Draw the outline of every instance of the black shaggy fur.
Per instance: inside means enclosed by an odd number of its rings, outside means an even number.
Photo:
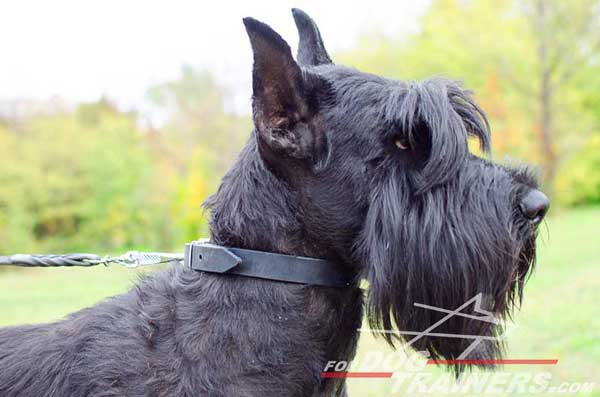
[[[486,297],[487,308],[499,317],[506,317],[520,300],[523,284],[534,262],[536,224],[523,215],[519,203],[537,185],[527,171],[505,167],[469,153],[468,137],[478,138],[484,152],[490,148],[488,121],[468,92],[455,82],[438,79],[409,83],[394,81],[332,64],[314,22],[300,10],[293,10],[300,37],[297,62],[285,41],[266,25],[247,17],[244,21],[254,53],[253,106],[255,130],[232,169],[226,174],[217,193],[208,200],[212,241],[221,245],[332,259],[355,271],[356,283],[345,289],[316,287],[196,272],[178,267],[146,277],[133,290],[76,313],[57,323],[0,329],[0,396],[325,396],[345,394],[343,379],[322,379],[320,375],[329,360],[350,360],[354,354],[363,315],[363,293],[358,284],[362,277],[370,282],[364,305],[372,328],[420,331],[435,323],[441,316],[412,306],[416,302],[453,310],[480,292]],[[492,336],[499,333],[499,326],[465,317],[455,317],[435,330],[439,332]],[[425,337],[412,346],[448,360],[459,357],[470,341]],[[489,341],[473,350],[467,358],[497,359],[503,349],[499,342]],[[392,334],[386,334],[390,344],[398,342]]]

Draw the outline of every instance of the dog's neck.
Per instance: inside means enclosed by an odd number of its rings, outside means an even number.
[[[210,229],[211,241],[220,245],[295,255],[333,259],[327,247],[323,246],[313,239],[308,238],[301,223],[298,219],[297,194],[284,182],[278,178],[269,170],[260,156],[254,135],[242,151],[235,164],[224,177],[217,192],[206,201],[205,207],[211,210],[210,221]]]

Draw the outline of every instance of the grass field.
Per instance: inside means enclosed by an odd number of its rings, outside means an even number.
[[[548,373],[550,386],[559,386],[566,382],[596,382],[593,391],[581,395],[600,395],[600,289],[600,208],[588,208],[553,213],[541,231],[537,269],[526,288],[523,308],[515,317],[516,326],[508,335],[508,358],[545,359],[558,359],[558,365],[507,366],[500,371],[509,372],[508,376]],[[99,269],[50,269],[7,271],[0,273],[0,325],[9,325],[50,321],[58,319],[65,314],[93,304],[105,297],[124,291],[134,283],[138,272],[114,267]],[[411,378],[402,383],[388,379],[350,379],[350,396],[368,396],[423,395],[409,383]],[[367,333],[361,339],[356,365],[377,356],[390,357],[391,350]],[[370,370],[390,371],[389,360],[369,366]],[[441,369],[427,367],[420,371],[430,373],[435,379],[443,379]],[[492,395],[531,395],[517,389],[509,392],[502,388]],[[545,389],[536,395],[574,395]],[[424,395],[441,395],[430,388]],[[485,393],[471,393],[467,395],[481,395]]]

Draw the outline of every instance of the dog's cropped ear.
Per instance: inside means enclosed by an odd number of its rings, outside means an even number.
[[[311,65],[313,66],[333,63],[326,50],[319,30],[313,19],[303,11],[293,7],[292,12],[297,28],[299,36],[299,42],[297,56],[298,63],[302,65]]]
[[[315,141],[309,126],[312,112],[311,108],[311,77],[304,78],[302,70],[293,58],[289,45],[273,30],[268,25],[251,18],[244,18],[244,23],[249,36],[254,56],[253,75],[253,114],[255,125],[259,134],[259,138],[273,153],[301,159],[309,159],[314,157]]]

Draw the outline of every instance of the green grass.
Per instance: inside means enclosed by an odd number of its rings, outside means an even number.
[[[559,385],[563,382],[595,382],[594,391],[585,395],[600,395],[600,319],[598,311],[600,302],[600,208],[586,208],[554,213],[541,230],[537,268],[526,288],[523,308],[515,317],[515,328],[509,333],[507,358],[558,358],[558,365],[534,366],[507,366],[501,370],[513,373],[533,373],[548,372],[551,376],[550,385]],[[53,321],[68,313],[93,304],[105,297],[125,291],[136,282],[138,272],[114,267],[88,269],[75,268],[4,271],[0,273],[0,325],[10,325]],[[387,379],[350,379],[349,384],[350,396],[387,396],[420,395],[413,390],[408,390],[405,382],[399,389],[393,389],[394,381]],[[364,369],[384,371],[394,370],[394,361],[389,359],[392,352],[384,343],[368,334],[363,334],[360,342],[355,371],[369,358],[380,355],[388,358],[388,363],[380,362]],[[441,369],[427,367],[418,372],[429,372],[438,379],[442,373]],[[493,395],[529,395],[529,393],[502,392]],[[545,396],[556,394],[547,392],[537,393]],[[408,374],[406,367],[401,367],[401,373]],[[444,395],[445,393],[431,393],[425,395]]]

